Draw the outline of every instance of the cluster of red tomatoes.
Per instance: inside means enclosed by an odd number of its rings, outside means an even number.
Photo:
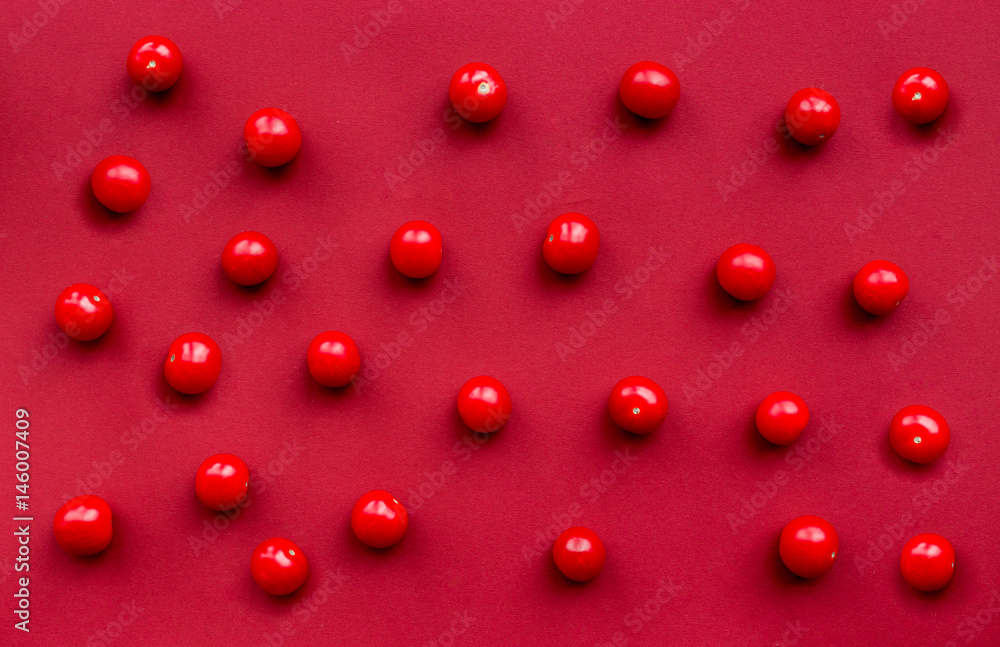
[[[789,569],[804,578],[819,577],[833,566],[838,548],[837,534],[829,522],[810,514],[791,521],[780,534],[779,555]],[[201,333],[186,333],[168,347],[163,372],[171,387],[184,394],[201,394],[213,386],[221,371],[221,349],[210,337]],[[84,495],[67,502],[57,513],[54,526],[58,543],[71,554],[88,555],[103,551],[112,540],[111,508],[97,495]],[[587,270],[597,258],[600,237],[595,223],[580,213],[566,213],[550,223],[542,244],[543,257],[554,271],[573,275]],[[484,123],[498,116],[507,103],[507,84],[489,64],[473,63],[460,68],[449,83],[448,96],[457,113],[471,122]],[[646,119],[660,119],[671,113],[680,98],[679,80],[669,68],[646,60],[630,67],[620,82],[620,96],[627,109]],[[907,460],[928,464],[943,454],[951,436],[945,418],[929,407],[914,405],[900,410],[890,424],[890,443]],[[615,384],[607,406],[616,424],[633,434],[649,434],[659,427],[667,415],[667,396],[659,385],[645,377],[630,376]],[[250,158],[263,166],[274,167],[288,163],[301,149],[302,133],[294,118],[285,111],[269,107],[252,114],[243,129]],[[719,284],[737,300],[757,300],[766,294],[776,279],[775,263],[761,247],[739,243],[724,251],[716,266]],[[111,211],[128,212],[142,206],[149,194],[152,180],[140,162],[117,154],[98,163],[91,178],[95,197]],[[111,302],[97,287],[83,283],[70,286],[59,295],[55,309],[56,321],[68,336],[81,342],[96,339],[107,331],[114,317]],[[362,496],[352,509],[351,526],[358,539],[374,548],[388,548],[401,540],[409,526],[407,510],[390,493],[376,489]],[[303,550],[289,540],[277,537],[262,542],[251,555],[251,575],[263,589],[278,596],[299,589],[309,569]],[[240,505],[248,496],[249,470],[241,458],[220,453],[205,460],[195,473],[195,493],[202,503],[213,510],[228,511]],[[842,119],[837,101],[826,91],[809,87],[794,94],[786,107],[785,121],[790,134],[800,143],[813,146],[832,137]],[[428,277],[440,267],[443,241],[437,228],[425,221],[412,221],[397,229],[390,242],[391,263],[403,274],[416,280]],[[938,73],[923,67],[905,72],[892,90],[892,102],[898,114],[911,123],[925,123],[940,117],[948,102],[948,86]],[[337,330],[316,335],[305,353],[309,372],[319,383],[334,389],[354,381],[361,367],[360,352],[351,337]],[[493,433],[502,427],[511,415],[511,398],[505,387],[493,377],[481,376],[470,379],[458,392],[457,407],[462,420],[477,433]],[[129,77],[152,93],[167,90],[179,80],[183,64],[179,48],[168,39],[152,35],[137,42],[126,59]],[[919,535],[905,545],[900,570],[909,583],[920,590],[937,590],[951,581],[955,552],[948,541],[936,535]],[[272,276],[278,263],[277,248],[267,236],[250,230],[233,237],[222,251],[222,269],[233,282],[245,286],[258,285]],[[865,265],[854,278],[853,291],[859,305],[874,316],[891,314],[910,289],[907,276],[892,262],[877,260]],[[607,556],[601,539],[589,528],[575,527],[562,532],[553,545],[553,559],[562,573],[574,581],[587,581],[599,575]],[[807,404],[794,393],[776,392],[765,398],[756,412],[756,425],[764,439],[785,446],[798,439],[810,419]]]

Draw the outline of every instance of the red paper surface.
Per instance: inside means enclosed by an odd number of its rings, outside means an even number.
[[[15,409],[30,411],[30,635],[14,629],[17,542],[13,520],[0,543],[1,645],[52,645],[940,645],[1000,643],[997,505],[998,238],[997,12],[982,2],[827,3],[705,2],[350,2],[6,0],[0,10],[5,37],[0,78],[2,136],[3,412],[7,450],[0,461],[0,511],[14,517]],[[114,509],[115,541],[97,558],[75,559],[57,548],[50,526],[55,510],[79,489],[102,495]],[[834,570],[816,582],[796,579],[778,562],[777,538],[787,520],[809,512],[832,521],[842,544]],[[453,70],[474,59],[491,63],[507,80],[511,101],[496,122],[478,128],[449,117],[445,89]],[[165,384],[161,366],[169,342],[188,330],[208,333],[224,348],[222,377],[205,396],[181,398]],[[639,122],[620,106],[616,87],[625,68],[642,58],[665,62],[682,80],[681,103],[663,123]],[[930,405],[948,418],[954,438],[944,458],[929,467],[906,464],[888,446],[887,423],[898,409],[914,402]],[[545,225],[565,210],[585,213],[599,225],[603,244],[596,265],[578,278],[557,277],[539,253]],[[107,291],[116,311],[112,329],[97,342],[53,347],[55,297],[74,282],[90,282]],[[301,154],[285,168],[270,171],[248,163],[238,149],[246,116],[267,105],[293,113],[305,134]],[[193,473],[205,456],[237,453],[255,476],[250,505],[233,521],[218,519],[194,499]],[[605,399],[618,378],[643,374],[661,383],[672,401],[666,424],[649,438],[629,436],[610,422]],[[168,36],[184,51],[184,77],[165,95],[133,101],[123,62],[134,40],[151,32]],[[828,89],[840,103],[844,121],[831,141],[808,151],[783,139],[775,127],[792,92],[810,85]],[[361,391],[323,389],[306,374],[305,349],[314,335],[330,328],[353,335],[371,372]],[[92,167],[110,153],[136,156],[152,173],[152,196],[137,213],[114,216],[95,203],[88,186]],[[370,551],[353,538],[347,521],[354,500],[375,487],[391,491],[411,509],[411,530],[391,551]],[[513,419],[486,444],[475,444],[457,416],[453,399],[463,381],[481,373],[504,381],[514,401]],[[776,287],[758,303],[738,304],[714,280],[715,259],[736,241],[760,244],[778,264]],[[285,600],[264,595],[248,574],[252,547],[275,534],[297,541],[312,565],[306,586]],[[958,552],[955,580],[938,595],[915,593],[899,576],[898,557],[906,538],[931,531],[949,538]],[[953,92],[945,116],[925,128],[906,125],[891,109],[889,90],[902,71],[921,64],[942,72]],[[414,283],[395,272],[387,256],[391,232],[408,219],[429,219],[443,232],[446,258],[435,277]],[[597,581],[575,586],[554,570],[546,536],[571,522],[594,528],[605,541],[609,561]],[[223,277],[219,257],[227,239],[245,229],[264,231],[280,249],[279,273],[259,289],[241,289]],[[865,261],[896,261],[911,277],[911,293],[891,317],[869,318],[852,301],[849,281]],[[773,390],[796,391],[813,411],[808,431],[791,449],[768,446],[752,428],[756,403]]]

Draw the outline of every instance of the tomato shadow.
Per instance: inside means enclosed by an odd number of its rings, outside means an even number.
[[[546,261],[539,245],[535,260],[536,271],[543,288],[560,290],[570,287],[579,286],[587,281],[587,277],[594,271],[593,267],[576,274],[563,274],[552,269]],[[600,262],[600,257],[595,263],[595,265]]]
[[[670,427],[670,417],[669,412],[666,420],[659,427],[648,434],[639,434],[633,433],[619,426],[614,420],[609,412],[605,400],[601,408],[601,431],[609,450],[621,449],[623,444],[628,448],[642,448],[655,441],[656,437],[663,434],[673,435],[673,431]]]
[[[768,561],[766,566],[773,582],[777,585],[778,591],[792,591],[806,589],[818,586],[829,573],[817,578],[804,578],[797,575],[787,568],[781,559],[779,552],[780,530],[769,540],[767,549],[763,553]],[[841,552],[842,546],[837,552]]]
[[[110,231],[120,232],[127,228],[138,226],[137,220],[145,208],[145,204],[134,211],[126,213],[120,213],[112,211],[99,202],[93,192],[89,173],[81,186],[80,207],[87,217],[87,221],[103,233]]]
[[[879,459],[882,465],[891,470],[896,474],[902,473],[911,481],[917,483],[933,477],[938,461],[926,464],[915,463],[904,458],[898,454],[892,446],[888,436],[888,428],[874,438],[878,445],[877,451]]]
[[[754,458],[771,458],[783,456],[796,443],[800,441],[798,439],[789,445],[784,446],[775,444],[765,439],[757,428],[756,421],[756,404],[746,414],[744,428],[744,436],[746,439],[748,447]]]
[[[121,79],[119,88],[120,92],[119,99],[123,101],[122,110],[146,112],[145,106],[150,105],[159,110],[171,107],[184,99],[191,92],[186,87],[190,82],[190,70],[185,69],[172,87],[162,92],[151,92],[141,85],[137,85],[126,75]]]
[[[511,111],[509,103],[499,115],[493,119],[482,123],[473,122],[463,118],[454,108],[448,98],[444,97],[441,102],[439,114],[444,115],[442,128],[448,133],[452,134],[463,143],[481,142],[488,139],[489,134],[502,127],[505,119],[509,121],[516,112]]]
[[[883,324],[884,317],[870,314],[859,305],[853,291],[853,275],[847,282],[846,288],[842,291],[840,299],[841,304],[841,308],[849,325],[856,329],[864,329]]]
[[[309,371],[307,362],[303,361],[298,372],[298,377],[303,383],[311,402],[321,398],[324,402],[340,402],[353,397],[358,389],[356,381],[340,387],[328,387],[318,382]],[[365,349],[359,346],[360,355],[365,358]],[[305,347],[309,347],[307,342]],[[361,378],[356,376],[356,380]]]
[[[816,145],[805,145],[792,138],[784,126],[784,113],[782,112],[779,118],[776,122],[779,126],[774,137],[778,147],[778,154],[785,160],[810,160],[816,158],[830,141],[822,142]],[[830,140],[837,135],[834,133]]]
[[[416,279],[406,276],[393,265],[390,252],[386,249],[382,267],[383,277],[394,294],[415,295],[424,296],[427,292],[435,290],[439,282],[440,268],[428,277]],[[442,266],[446,263],[443,256]]]
[[[895,140],[901,142],[915,142],[923,146],[932,145],[938,137],[942,135],[939,130],[955,127],[961,119],[961,111],[955,107],[949,98],[949,103],[943,114],[935,120],[925,124],[911,124],[899,116],[891,105],[887,105],[885,109],[890,125],[890,135]]]
[[[716,270],[714,266],[705,275],[706,285],[713,311],[721,315],[728,317],[738,316],[743,317],[759,308],[764,307],[763,302],[767,301],[768,295],[754,301],[743,301],[732,296],[724,290],[718,280]]]
[[[619,94],[615,92],[612,105],[612,109],[609,114],[610,120],[616,120],[615,125],[628,132],[640,132],[644,134],[650,134],[670,130],[672,122],[676,109],[666,116],[658,119],[649,119],[639,116],[628,109],[622,101]]]
[[[156,367],[157,372],[156,385],[156,391],[160,403],[174,403],[179,406],[168,410],[172,412],[176,412],[182,409],[195,409],[205,406],[205,402],[211,402],[214,398],[210,396],[219,386],[219,381],[223,381],[226,371],[222,371],[216,383],[206,391],[198,394],[184,394],[171,387],[165,376],[162,363],[157,362]]]

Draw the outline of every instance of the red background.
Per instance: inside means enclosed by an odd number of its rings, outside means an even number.
[[[0,9],[3,30],[2,117],[3,410],[7,417],[0,508],[14,516],[14,410],[31,413],[31,635],[13,630],[15,538],[1,540],[3,644],[194,644],[536,645],[804,645],[998,643],[997,496],[997,279],[997,76],[1000,20],[988,3],[909,0],[895,12],[891,3],[581,1],[559,2],[268,2],[253,0],[65,3],[34,32],[23,25],[42,9],[35,0],[7,0]],[[250,505],[217,536],[193,492],[193,472],[206,456],[223,450],[243,457],[255,478]],[[106,498],[115,512],[115,541],[96,559],[76,559],[59,550],[50,531],[53,513],[79,486]],[[821,514],[838,529],[842,546],[834,570],[816,582],[796,579],[777,560],[777,537],[785,522],[803,513]],[[494,64],[510,86],[510,103],[495,123],[475,128],[447,116],[446,85],[455,68],[474,59]],[[541,236],[549,219],[570,210],[586,213],[600,226],[603,247],[594,268],[577,278],[557,278],[541,260]],[[169,342],[188,330],[206,332],[224,347],[223,376],[205,396],[181,397],[167,387],[160,368]],[[54,297],[75,281],[107,289],[116,311],[112,330],[96,342],[52,347]],[[239,149],[244,119],[264,105],[289,109],[304,130],[304,148],[289,166],[272,172],[246,162]],[[944,458],[925,468],[904,463],[889,448],[886,429],[895,410],[912,403],[928,404],[948,418],[954,438]],[[134,40],[151,32],[173,38],[186,57],[183,78],[171,92],[129,104],[124,58]],[[638,123],[617,102],[618,80],[630,63],[658,59],[678,72],[681,103],[663,123]],[[506,383],[515,415],[493,439],[466,451],[453,397],[465,379],[485,372]],[[304,357],[310,338],[328,328],[351,333],[376,376],[360,391],[323,389],[308,377]],[[809,150],[785,141],[775,127],[789,96],[810,84],[830,90],[843,108],[843,124],[829,143]],[[618,378],[649,375],[672,399],[667,423],[649,438],[631,437],[610,423],[605,398]],[[738,304],[723,294],[712,276],[719,253],[735,242],[759,243],[775,258],[779,275],[773,291],[758,303]],[[391,551],[368,551],[349,532],[348,513],[358,496],[374,487],[393,491],[412,510],[410,533]],[[151,199],[132,215],[111,215],[89,193],[89,173],[100,159],[116,152],[141,159],[154,178]],[[609,560],[599,579],[581,587],[559,576],[539,536],[568,521],[594,528],[606,542]],[[898,556],[905,539],[921,531],[948,536],[958,553],[955,581],[938,595],[915,593],[898,575]],[[274,534],[297,541],[312,565],[307,585],[286,600],[268,597],[249,578],[250,551]],[[912,128],[894,114],[888,96],[896,77],[915,64],[937,68],[952,87],[948,112],[933,125]],[[421,283],[403,279],[390,266],[387,241],[400,223],[419,218],[434,222],[444,236],[445,259],[438,274]],[[229,237],[248,228],[264,231],[280,249],[279,273],[259,289],[241,289],[223,277],[218,256]],[[853,273],[876,257],[893,260],[909,274],[912,292],[893,315],[877,320],[860,312],[848,292]],[[751,415],[764,395],[783,388],[802,395],[814,417],[792,449],[769,447],[755,433]],[[386,23],[345,53],[374,12]],[[403,156],[413,159],[410,177],[388,181]],[[878,219],[858,215],[888,191]],[[461,289],[452,303],[436,301],[451,282]],[[670,256],[644,269],[651,246]],[[413,341],[399,350],[391,346],[402,332]]]

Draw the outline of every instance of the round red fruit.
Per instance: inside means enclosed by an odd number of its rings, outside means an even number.
[[[898,454],[909,461],[922,464],[930,463],[941,457],[950,443],[950,427],[942,415],[929,407],[922,405],[911,405],[903,408],[895,414],[891,422],[889,435],[891,445]]]
[[[642,61],[631,66],[625,73],[620,83],[620,96],[624,104],[631,112],[648,119],[659,119],[669,115],[678,103],[680,94],[679,80],[672,70],[661,64],[650,61]]]
[[[767,396],[758,407],[755,418],[757,428],[763,437],[773,444],[780,445],[787,445],[793,443],[801,434],[809,421],[809,411],[803,399],[791,392],[779,391]]]
[[[833,566],[839,546],[837,533],[829,522],[817,516],[805,515],[792,520],[786,525],[781,534],[779,544],[779,554],[784,564],[795,574],[804,578],[817,578],[829,571]]]
[[[168,349],[167,357],[164,363],[164,374],[171,387],[184,394],[200,394],[211,388],[218,379],[221,369],[221,350],[214,340],[202,333],[186,333],[173,341]]]
[[[816,145],[832,137],[840,124],[841,112],[838,104],[831,94],[819,88],[807,88],[794,93],[786,107],[784,120],[789,133],[798,142],[805,145]]]
[[[261,233],[253,231],[247,231],[233,237],[227,244],[222,253],[222,265],[224,273],[234,282],[243,286],[252,286],[262,283],[272,276],[276,268],[278,260],[277,250],[273,243],[268,237]]]
[[[439,230],[429,222],[417,220],[402,225],[393,235],[390,242],[390,258],[395,268],[405,276],[416,279],[426,278],[438,270],[442,257],[442,239]]]
[[[257,163],[265,167],[275,167],[283,165],[293,159],[300,149],[302,141],[301,131],[296,121],[289,113],[277,108],[264,108],[251,115],[244,126],[244,137],[250,157]]]
[[[357,347],[352,339],[344,333],[336,331],[327,331],[316,336],[311,342],[307,351],[307,363],[309,372],[316,381],[327,387],[341,387],[350,383],[360,370],[361,362],[360,354]]]
[[[300,588],[308,574],[308,563],[304,554],[299,547],[288,539],[274,537],[264,541],[255,548],[251,557],[251,576],[264,591],[273,595],[286,595]]]
[[[113,539],[111,507],[100,497],[95,495],[81,495],[70,500],[59,509],[54,520],[54,532],[57,542],[68,553],[79,556],[93,555],[104,550]]]
[[[80,341],[89,341],[101,336],[109,329],[113,319],[113,309],[110,301],[104,293],[94,286],[82,282],[70,286],[61,292],[55,304],[55,317],[58,325],[70,338]]]
[[[448,88],[449,99],[455,111],[470,122],[483,123],[491,120],[498,116],[507,103],[508,91],[505,83],[497,71],[490,65],[476,62],[464,65],[453,75]]]
[[[606,551],[602,542],[595,532],[586,527],[571,527],[559,535],[552,548],[553,557],[557,567],[564,576],[576,582],[585,582],[594,579],[601,572],[606,560]]]
[[[232,510],[241,504],[248,496],[249,472],[245,463],[236,456],[222,453],[214,455],[206,459],[197,470],[195,480],[195,489],[198,499],[205,505],[213,510],[222,511]]]
[[[667,414],[668,404],[666,395],[662,388],[650,379],[639,376],[631,376],[620,380],[614,387],[609,398],[608,407],[610,414],[617,425],[630,432],[638,434],[649,434],[662,424]]]
[[[374,490],[365,494],[356,502],[351,514],[351,524],[354,534],[364,543],[373,548],[386,548],[394,545],[402,539],[408,529],[408,514],[404,506],[388,492],[380,490]]]
[[[923,67],[915,67],[903,73],[899,78],[893,88],[891,98],[894,109],[903,119],[912,124],[923,124],[931,122],[941,116],[947,106],[949,97],[949,87],[942,75],[932,69]]]
[[[748,244],[736,244],[727,249],[718,260],[716,271],[718,279],[724,290],[736,299],[747,301],[755,300],[764,296],[772,286],[776,277],[776,267],[770,256],[759,246]]]
[[[461,388],[458,394],[457,401],[458,410],[461,418],[470,429],[479,433],[491,433],[497,431],[507,422],[511,415],[512,407],[511,399],[507,390],[497,379],[487,376],[478,376],[467,381]]]
[[[600,241],[600,236],[596,226],[592,220],[580,213],[564,213],[552,221],[548,227],[543,245],[543,255],[548,265],[557,272],[564,274],[577,274],[589,269],[597,257]]]
[[[139,39],[129,52],[126,64],[127,73],[133,82],[151,92],[165,91],[175,85],[180,77],[183,67],[183,58],[177,45],[165,37],[154,35]]]
[[[121,155],[112,155],[99,162],[92,173],[91,184],[94,195],[100,203],[110,210],[119,213],[126,213],[138,209],[148,198],[151,188],[151,179],[149,173],[142,164],[133,158]]]

